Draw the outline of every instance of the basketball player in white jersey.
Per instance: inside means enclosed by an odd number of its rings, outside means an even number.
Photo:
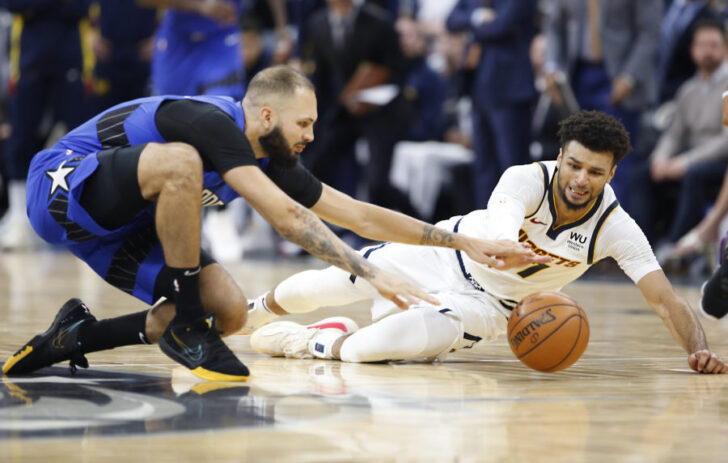
[[[582,111],[562,121],[559,133],[562,148],[557,160],[511,167],[503,175],[493,193],[486,210],[479,210],[438,223],[441,228],[483,238],[516,240],[528,243],[537,254],[551,256],[551,262],[499,271],[475,262],[462,252],[450,249],[387,243],[363,249],[361,254],[376,265],[426,288],[442,303],[438,306],[423,303],[404,311],[380,296],[367,282],[335,267],[302,272],[283,281],[271,291],[253,301],[249,313],[249,327],[255,328],[282,314],[308,312],[324,306],[343,305],[366,299],[372,299],[372,324],[361,329],[349,318],[333,317],[308,327],[282,320],[258,328],[251,337],[251,346],[256,351],[276,356],[335,359],[352,362],[443,358],[451,350],[471,347],[478,342],[492,340],[505,331],[508,316],[518,300],[539,290],[558,290],[581,275],[594,263],[606,257],[613,257],[629,278],[633,280],[675,339],[687,353],[689,366],[695,371],[707,373],[726,373],[728,366],[708,349],[703,329],[685,300],[677,296],[658,263],[644,234],[619,204],[609,184],[619,162],[630,150],[629,136],[620,122],[608,115],[593,111]]]

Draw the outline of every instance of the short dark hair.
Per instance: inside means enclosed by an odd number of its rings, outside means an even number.
[[[718,31],[724,43],[728,43],[728,41],[726,37],[725,28],[722,22],[716,19],[712,18],[705,18],[697,21],[693,24],[692,28],[693,32],[692,36],[693,42],[698,31],[705,29],[712,29]]]
[[[559,129],[557,133],[563,150],[570,141],[577,141],[589,150],[599,152],[612,152],[614,165],[621,161],[631,150],[629,134],[622,123],[613,117],[602,112],[587,110],[582,110],[571,115],[559,123]]]
[[[245,97],[249,96],[258,101],[263,95],[275,95],[292,96],[298,88],[302,88],[309,89],[314,92],[314,87],[311,81],[305,76],[290,66],[282,65],[277,65],[265,69],[259,72],[253,77],[248,86]]]

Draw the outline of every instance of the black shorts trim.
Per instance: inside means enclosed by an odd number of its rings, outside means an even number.
[[[97,154],[99,164],[96,170],[85,180],[80,202],[81,206],[86,210],[94,221],[102,227],[108,230],[114,230],[128,223],[142,210],[153,204],[142,197],[137,172],[140,155],[147,144],[134,145],[136,146],[114,148],[102,151]]]

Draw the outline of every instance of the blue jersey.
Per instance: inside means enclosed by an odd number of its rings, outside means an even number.
[[[115,230],[106,230],[95,222],[80,204],[84,182],[98,167],[97,154],[104,150],[155,142],[165,143],[155,124],[155,113],[163,101],[180,97],[159,97],[137,99],[114,106],[79,126],[60,139],[52,148],[40,152],[33,158],[27,183],[27,210],[31,223],[38,234],[49,243],[63,245],[88,264],[101,276],[114,285],[149,303],[153,303],[154,281],[164,265],[163,253],[154,229],[155,203],[151,204],[136,215],[133,220]],[[225,183],[218,172],[206,169],[204,176],[203,205],[220,205],[238,197],[237,193]],[[231,117],[239,128],[244,131],[244,115],[240,103],[225,97],[197,97],[193,99],[214,105]],[[117,284],[118,279],[114,275],[119,273],[130,274],[134,276],[128,286]],[[266,171],[269,160],[263,159],[257,163]]]
[[[232,25],[223,25],[211,19],[196,13],[182,11],[171,9],[166,12],[165,17],[160,26],[160,33],[165,34],[168,32],[173,32],[190,36],[200,35],[203,34],[207,36],[215,34],[226,33],[239,27],[236,20]],[[227,0],[236,8],[236,17],[240,16],[242,8],[240,1],[235,1]]]
[[[173,10],[168,10],[157,32],[155,39],[155,50],[152,63],[152,83],[154,92],[160,94],[197,95],[223,95],[241,99],[244,92],[244,67],[242,58],[241,31],[237,21],[229,25],[223,25],[198,14]],[[239,17],[241,9],[240,2],[233,2]]]

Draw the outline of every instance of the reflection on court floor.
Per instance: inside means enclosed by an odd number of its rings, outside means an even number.
[[[230,336],[226,341],[252,372],[248,383],[203,383],[164,356],[156,346],[132,346],[88,355],[91,367],[72,375],[66,365],[50,367],[24,377],[3,377],[0,383],[0,460],[5,461],[213,461],[572,461],[581,462],[724,461],[728,451],[728,376],[696,375],[689,370],[686,357],[632,284],[591,283],[573,284],[564,289],[584,306],[591,325],[591,338],[584,356],[573,366],[559,373],[541,373],[528,369],[514,357],[504,339],[470,350],[455,353],[439,364],[347,364],[342,362],[269,358],[251,351],[247,336]],[[40,255],[10,255],[0,260],[0,316],[0,355],[4,360],[33,335],[45,329],[64,300],[80,295],[99,319],[139,311],[140,303],[107,285],[68,255],[53,253]],[[259,294],[293,272],[312,265],[259,262],[230,266],[231,272],[250,296]],[[728,325],[704,321],[709,344],[721,356],[728,357]],[[354,304],[343,309],[362,326],[369,320],[366,306]],[[290,319],[306,323],[335,314],[332,308]],[[679,291],[694,306],[700,289],[686,286]]]

